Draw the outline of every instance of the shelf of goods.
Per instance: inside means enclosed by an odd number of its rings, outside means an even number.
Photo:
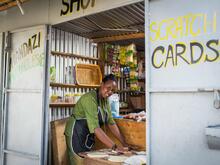
[[[75,104],[73,103],[59,102],[57,103],[50,103],[50,107],[74,107]]]
[[[90,86],[82,85],[72,84],[58,83],[51,82],[50,85],[51,87],[55,87],[68,88],[97,88],[100,86],[98,85],[92,85],[94,86],[88,85]]]
[[[60,56],[72,58],[77,58],[89,60],[96,61],[100,61],[100,59],[98,58],[91,57],[87,56],[79,55],[71,53],[67,53],[61,52],[51,51],[51,55],[56,56]]]
[[[66,76],[75,76],[73,79],[75,81],[69,81],[72,80],[71,78],[65,77],[65,80],[62,82],[63,79],[58,78],[58,80],[56,80],[56,69],[54,64],[53,68],[54,67],[51,73],[51,78],[50,87],[56,89],[60,88],[66,91],[67,90],[71,88],[77,88],[77,91],[81,89],[88,91],[88,89],[94,89],[98,88],[100,83],[96,81],[90,83],[90,82],[86,84],[85,81],[89,81],[89,77],[87,75],[86,80],[84,77],[80,77],[83,75],[79,72],[78,74],[78,78],[76,73],[77,69],[82,72],[83,72],[83,68],[88,75],[89,70],[91,72],[94,67],[97,71],[97,65],[95,65],[96,63],[100,61],[100,59],[98,58],[87,56],[70,53],[51,51],[51,56],[57,57],[59,58],[63,58],[64,65],[61,69],[63,69],[63,75]],[[74,107],[75,103],[68,102],[64,102],[63,100],[55,102],[51,102],[49,106],[52,108],[69,108]],[[85,61],[82,63],[73,63],[73,61],[78,59],[83,60]],[[101,78],[100,73],[101,75],[100,69],[99,72],[99,76],[101,80]],[[69,67],[75,69],[70,71]],[[67,73],[71,72],[71,74],[66,74],[67,71]],[[68,61],[66,62],[65,60],[69,60],[69,63]],[[62,68],[67,68],[68,66],[68,69],[64,69]],[[62,98],[64,99],[64,95]],[[58,81],[61,80],[61,82]],[[60,75],[60,70],[59,72]],[[60,69],[60,65],[59,68]]]
[[[124,89],[126,90],[118,90],[117,93],[129,93],[135,95],[145,94],[145,91],[138,91],[128,90]]]
[[[91,86],[92,85],[87,86],[83,85],[71,84],[57,83],[51,82],[50,85],[52,87],[68,88],[91,88],[89,89],[93,88],[95,89],[99,87],[99,85],[95,85]],[[50,105],[49,105],[51,108],[54,107],[52,108],[57,107],[74,107],[75,104],[74,103],[62,102],[58,102],[54,103],[50,103]]]

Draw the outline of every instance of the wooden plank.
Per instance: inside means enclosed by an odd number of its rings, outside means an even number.
[[[125,113],[127,114],[128,113],[134,112],[133,109],[125,108],[120,108],[119,112],[122,114]]]
[[[79,55],[70,53],[66,53],[62,52],[51,51],[51,55],[58,56],[62,56],[72,58],[78,58],[90,60],[97,61],[101,60],[98,58],[91,57]]]
[[[144,94],[145,94],[145,91],[137,91],[126,89],[122,90],[118,90],[117,93],[129,93],[137,95]]]
[[[0,3],[7,3],[13,0],[0,0]]]
[[[98,51],[98,57],[100,57],[100,62],[99,60],[98,64],[100,67],[101,72],[103,77],[104,77],[104,69],[105,65],[104,52],[104,48],[103,44],[99,44],[97,45]]]
[[[52,121],[51,124],[51,130],[52,140],[52,144],[53,160],[54,160],[53,164],[56,165],[68,165],[68,161],[66,143],[64,132],[65,130],[65,126],[67,119],[68,118],[60,120]]]
[[[48,106],[53,107],[73,107],[76,105],[73,103],[50,103],[50,105]]]
[[[55,83],[51,82],[50,85],[51,87],[55,87],[70,88],[98,88],[99,86],[100,85],[96,85],[92,86],[90,85],[88,86],[84,85],[70,84],[59,83]]]
[[[105,42],[116,41],[125,40],[134,39],[145,38],[145,33],[133,33],[135,34],[131,34],[123,35],[115,36],[100,38],[92,39],[92,41],[96,43]]]
[[[0,6],[0,11],[6,10],[14,6],[17,6],[17,2],[15,1],[14,1],[7,3],[9,1],[5,2],[5,5]],[[20,2],[21,4],[29,0],[20,0]],[[3,4],[4,2],[4,0],[3,0]],[[5,0],[5,1],[6,1],[7,0]]]
[[[84,165],[122,165],[122,163],[110,162],[110,161],[98,158],[95,158],[85,157],[84,161]]]

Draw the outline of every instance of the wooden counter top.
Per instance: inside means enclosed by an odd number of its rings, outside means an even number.
[[[86,156],[84,156],[84,163],[82,164],[87,165],[122,165],[122,163],[118,163],[109,161],[101,158],[93,158]]]
[[[121,165],[124,163],[121,163],[109,161],[107,157],[103,158],[97,158],[86,156],[88,155],[86,154],[90,152],[85,152],[83,153],[79,153],[80,156],[84,158],[84,163],[82,164],[87,165]],[[112,155],[110,154],[107,153],[109,152],[111,153],[111,150],[109,151],[106,150],[110,150],[108,149],[104,149],[105,151],[97,150],[104,153],[105,153],[110,156]],[[134,153],[128,153],[124,155],[120,155],[122,156],[126,156],[128,159],[129,157],[134,155]],[[93,152],[92,150],[91,153]]]
[[[97,158],[87,158],[89,157],[85,158],[84,163],[84,165],[121,165],[124,163],[120,163],[110,162],[110,161]]]

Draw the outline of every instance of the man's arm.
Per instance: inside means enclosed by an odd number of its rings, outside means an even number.
[[[98,127],[99,128],[95,128],[94,132],[96,137],[104,144],[109,148],[111,148],[115,146],[115,144],[106,134],[102,129]]]
[[[117,125],[115,124],[108,124],[109,129],[110,129],[113,134],[121,143],[124,147],[128,147],[128,146],[125,141],[124,138],[120,132]]]

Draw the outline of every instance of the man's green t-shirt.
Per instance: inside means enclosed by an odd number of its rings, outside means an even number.
[[[98,117],[98,106],[97,95],[95,90],[93,90],[83,95],[76,104],[72,112],[73,116],[71,116],[69,122],[68,120],[67,125],[65,131],[66,136],[67,135],[71,135],[73,126],[75,119],[86,119],[87,121],[87,123],[90,133],[94,133],[95,128],[96,128],[100,127]],[[115,124],[115,121],[114,121],[111,113],[110,106],[107,100],[108,99],[102,99],[100,102],[101,112],[103,116],[105,109],[108,115],[107,123],[110,124]]]

